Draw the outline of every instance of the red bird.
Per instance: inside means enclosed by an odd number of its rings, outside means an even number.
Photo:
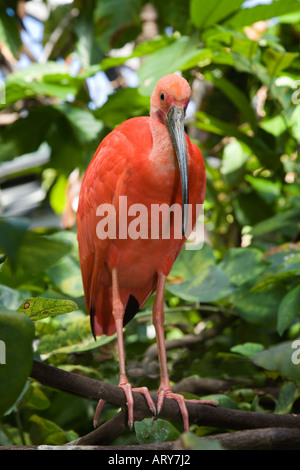
[[[165,280],[196,221],[196,205],[203,203],[205,195],[206,175],[202,153],[184,132],[184,117],[190,98],[190,87],[185,79],[175,74],[169,74],[159,80],[152,94],[150,116],[133,118],[123,123],[106,136],[99,146],[86,172],[80,192],[77,219],[79,253],[86,303],[90,316],[93,335],[111,335],[117,332],[120,372],[119,386],[125,391],[128,408],[128,424],[132,429],[134,419],[132,390],[143,394],[153,414],[159,414],[166,397],[177,400],[183,418],[185,430],[189,429],[188,413],[183,396],[172,392],[168,375],[164,333],[164,296]],[[153,310],[153,322],[155,326],[161,379],[156,408],[147,388],[132,389],[126,376],[123,336],[123,328],[143,306],[151,294],[156,292]],[[163,221],[159,227],[151,216],[152,207],[166,203],[170,209],[175,204],[180,204],[179,237],[178,232],[178,218],[169,216],[169,222]],[[139,224],[144,226],[136,236],[130,236],[129,229],[136,213],[136,204],[145,208],[147,216],[139,219]],[[100,214],[108,213],[110,208],[114,209],[107,219],[107,230],[97,227]],[[125,195],[129,215],[119,217]],[[94,421],[95,426],[104,401],[100,400],[96,410]],[[196,400],[210,405],[215,403]]]

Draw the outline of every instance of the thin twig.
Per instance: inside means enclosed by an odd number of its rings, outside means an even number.
[[[170,340],[166,340],[166,350],[169,350],[177,348],[188,347],[201,343],[213,338],[222,332],[226,328],[237,319],[231,316],[223,319],[220,323],[210,329],[206,329],[197,335],[187,334],[180,338]],[[146,351],[144,357],[143,363],[146,363],[155,359],[158,355],[158,351],[157,344],[153,343]]]

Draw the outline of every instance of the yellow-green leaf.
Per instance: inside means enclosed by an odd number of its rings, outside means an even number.
[[[34,321],[71,312],[78,309],[78,307],[76,303],[70,300],[53,299],[45,298],[40,298],[32,298],[26,299],[18,309],[17,311],[24,313],[30,317]]]

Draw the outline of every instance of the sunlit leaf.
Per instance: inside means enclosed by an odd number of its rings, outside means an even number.
[[[295,11],[299,11],[299,2],[296,0],[286,0],[283,2],[279,0],[273,0],[271,3],[258,5],[247,8],[242,9],[233,16],[226,21],[226,24],[233,28],[239,28],[243,26],[251,25],[256,22],[266,20],[286,14]]]
[[[243,0],[234,0],[229,2],[216,0],[212,0],[211,2],[207,2],[203,0],[192,0],[190,6],[191,18],[193,22],[198,28],[202,29],[220,22],[228,17],[230,17],[234,12],[238,11],[243,3]]]
[[[264,348],[264,346],[260,344],[247,342],[247,343],[242,344],[234,346],[229,350],[233,352],[240,354],[246,357],[251,357],[254,353],[261,352]]]
[[[78,307],[76,303],[70,300],[66,300],[45,298],[31,298],[24,300],[21,306],[16,311],[24,313],[29,316],[31,320],[35,321],[50,317],[59,315],[71,312],[78,309]]]
[[[182,299],[187,301],[214,302],[227,298],[234,292],[235,288],[226,273],[216,266],[209,266],[198,275],[182,283],[167,286],[167,290]]]

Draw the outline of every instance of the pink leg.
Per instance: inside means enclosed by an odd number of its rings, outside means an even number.
[[[125,357],[123,335],[123,327],[124,307],[120,299],[117,274],[117,269],[113,267],[112,274],[112,296],[113,314],[116,327],[119,357],[120,371],[119,387],[123,388],[126,397],[128,409],[128,424],[131,430],[132,429],[134,420],[133,411],[133,403],[134,405],[132,390],[143,394],[152,413],[156,415],[156,408],[148,390],[146,387],[132,388],[127,378],[125,368]],[[97,406],[94,417],[94,426],[97,426],[99,416],[105,402],[105,401],[101,399]]]
[[[188,401],[216,406],[218,405],[214,401],[193,400],[185,400],[183,396],[172,392],[169,380],[167,365],[167,361],[165,344],[164,333],[164,311],[163,307],[164,301],[165,275],[158,273],[158,281],[155,300],[153,308],[153,322],[155,327],[158,350],[158,355],[159,359],[161,380],[158,392],[157,414],[159,414],[162,408],[163,404],[165,398],[171,398],[176,400],[179,406],[182,415],[185,431],[189,431],[189,417],[185,401]]]

